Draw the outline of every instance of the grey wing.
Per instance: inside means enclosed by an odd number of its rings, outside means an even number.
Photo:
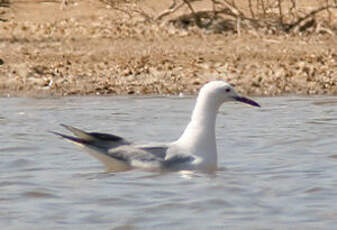
[[[99,160],[110,169],[117,170],[125,170],[132,167],[153,168],[162,167],[169,148],[169,144],[157,144],[138,146],[133,146],[127,141],[121,137],[109,134],[93,132],[88,132],[66,125],[61,125],[72,132],[76,137],[66,135],[56,132],[51,132],[82,146],[89,150],[89,153]],[[168,165],[171,163],[165,163]]]
[[[166,152],[169,146],[150,146],[141,148],[133,146],[127,145],[129,146],[122,146],[109,150],[106,155],[119,161],[123,162],[131,167],[152,168],[157,168],[173,170],[184,168],[195,160],[196,160],[196,156],[186,155],[175,155],[167,159],[165,159]]]
[[[152,168],[157,168],[161,166],[161,161],[162,163],[163,159],[143,149],[128,145],[129,146],[122,146],[108,150],[109,151],[105,154],[108,156],[126,164],[131,167]]]
[[[149,153],[150,153],[155,156],[162,159],[165,159],[169,146],[167,145],[156,145],[150,146],[152,145],[149,145],[145,146],[137,146],[138,148],[143,150]]]
[[[168,169],[177,169],[181,168],[188,169],[187,165],[191,163],[195,160],[196,160],[195,156],[189,155],[176,155],[171,157],[167,159],[165,159],[162,163],[162,167]]]

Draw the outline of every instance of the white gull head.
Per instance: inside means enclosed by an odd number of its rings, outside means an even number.
[[[200,91],[191,118],[191,120],[180,138],[172,146],[174,150],[183,153],[196,156],[196,160],[191,165],[191,169],[195,168],[197,169],[214,170],[217,166],[217,152],[215,130],[216,116],[219,108],[224,102],[237,101],[259,107],[259,104],[254,101],[253,100],[239,95],[231,85],[223,81],[212,81],[203,86]],[[166,156],[169,158],[170,154]]]

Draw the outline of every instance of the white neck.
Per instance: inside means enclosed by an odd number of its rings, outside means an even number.
[[[217,112],[221,104],[216,101],[208,92],[200,92],[194,109],[192,115],[191,120],[181,137],[180,137],[176,143],[179,147],[194,155],[198,156],[202,158],[204,164],[211,166],[216,166],[217,162],[217,153],[215,131],[215,125]]]

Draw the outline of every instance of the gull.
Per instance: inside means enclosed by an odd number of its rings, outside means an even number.
[[[218,110],[223,103],[233,101],[242,102],[253,106],[260,107],[258,103],[253,100],[238,94],[230,84],[224,81],[217,80],[205,84],[200,90],[192,114],[191,119],[183,133],[178,140],[169,143],[159,144],[138,145],[133,144],[121,137],[109,134],[94,132],[86,132],[68,125],[60,124],[71,132],[76,136],[70,136],[56,132],[51,132],[81,146],[88,150],[91,154],[103,163],[109,170],[116,171],[121,171],[136,168],[170,170],[189,170],[212,171],[217,170],[217,150],[215,130],[216,118]]]

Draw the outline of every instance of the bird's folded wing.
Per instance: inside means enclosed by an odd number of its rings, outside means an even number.
[[[161,167],[160,166],[163,159],[143,149],[128,145],[124,145],[126,146],[122,146],[108,150],[109,151],[105,154],[108,156],[114,158],[127,164],[131,167],[155,168]]]

